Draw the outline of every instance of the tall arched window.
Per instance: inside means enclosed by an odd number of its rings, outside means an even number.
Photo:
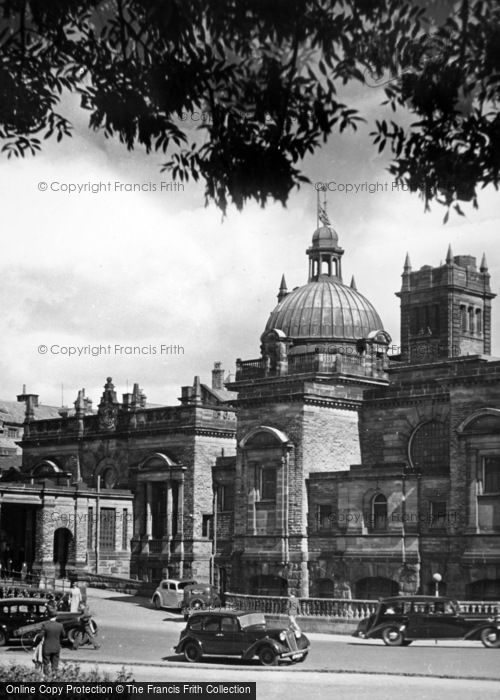
[[[370,529],[373,531],[378,531],[387,529],[387,499],[384,494],[379,493],[372,498],[371,518]]]
[[[474,333],[474,318],[475,316],[473,307],[469,307],[468,310],[468,329],[470,333]]]
[[[475,330],[477,334],[482,334],[482,313],[481,309],[476,309],[475,315],[476,321],[475,326]]]
[[[460,316],[461,328],[462,332],[466,332],[468,329],[468,320],[466,307],[462,304],[460,307]]]
[[[409,457],[411,464],[416,471],[422,473],[446,473],[449,469],[449,439],[447,425],[440,421],[429,421],[418,426],[411,436],[409,442]]]

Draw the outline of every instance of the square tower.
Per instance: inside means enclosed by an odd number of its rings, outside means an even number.
[[[484,254],[478,271],[475,257],[468,255],[453,256],[449,247],[445,264],[437,267],[427,265],[413,272],[408,255],[404,266],[401,291],[395,294],[401,299],[401,354],[403,359],[412,363],[427,363],[435,360],[466,355],[491,354],[491,301],[496,295],[491,292],[489,275]]]

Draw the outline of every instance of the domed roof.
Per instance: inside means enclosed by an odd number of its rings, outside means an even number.
[[[322,275],[319,279],[296,289],[287,295],[271,313],[265,330],[278,329],[284,332],[286,336],[293,338],[321,338],[354,340],[367,337],[370,332],[383,329],[383,324],[378,314],[370,302],[356,290],[328,276]]]
[[[338,235],[331,225],[323,225],[316,229],[313,235],[312,241],[312,245],[316,247],[318,246],[325,247],[338,247]]]

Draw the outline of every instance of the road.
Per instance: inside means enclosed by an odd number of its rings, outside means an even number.
[[[418,642],[407,648],[388,648],[378,641],[364,641],[338,635],[310,634],[312,646],[310,655],[303,664],[275,669],[263,669],[254,662],[243,664],[237,660],[218,661],[206,659],[204,664],[190,665],[172,652],[184,623],[181,616],[152,609],[144,599],[111,592],[91,590],[89,597],[90,606],[99,624],[102,646],[98,651],[85,647],[77,651],[63,649],[62,661],[75,661],[85,666],[98,664],[113,675],[123,665],[130,669],[136,680],[202,681],[207,680],[232,681],[257,680],[258,698],[285,697],[289,700],[324,698],[334,691],[336,698],[355,698],[386,699],[388,686],[392,694],[402,692],[409,698],[462,698],[481,697],[500,697],[500,650],[482,648],[479,642]],[[0,659],[5,662],[26,663],[31,657],[14,645],[0,651]]]

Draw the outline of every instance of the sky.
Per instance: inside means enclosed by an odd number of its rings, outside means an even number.
[[[42,154],[11,162],[0,157],[1,246],[0,273],[3,318],[0,352],[0,399],[13,401],[24,385],[46,405],[72,405],[81,387],[97,406],[107,376],[112,377],[119,397],[137,381],[151,403],[176,406],[181,386],[192,384],[195,374],[208,384],[213,363],[219,360],[227,372],[234,372],[236,358],[251,359],[259,357],[260,335],[275,304],[281,276],[284,272],[289,290],[307,282],[307,250],[316,226],[316,192],[312,184],[292,192],[286,208],[277,202],[263,209],[251,203],[241,213],[230,207],[226,218],[212,205],[205,207],[202,185],[191,183],[178,190],[168,174],[159,172],[165,156],[127,150],[121,145],[87,129],[88,115],[67,104],[74,126],[74,138],[44,142]],[[328,213],[344,250],[343,279],[348,285],[354,273],[358,290],[373,303],[393,341],[399,344],[399,301],[393,294],[400,289],[404,258],[408,251],[414,269],[443,262],[450,242],[454,254],[487,255],[493,292],[497,293],[500,280],[499,195],[492,188],[480,192],[478,211],[464,205],[465,217],[453,216],[443,225],[444,209],[435,203],[428,214],[418,196],[394,189],[387,167],[390,158],[371,147],[370,122],[354,134],[335,135],[301,166],[312,182],[329,182]],[[346,96],[370,119],[378,114],[383,90],[366,88]],[[493,303],[493,353],[500,355],[499,311],[497,299]],[[377,192],[342,192],[340,185],[380,185]],[[126,191],[134,183],[152,191]],[[134,345],[143,348],[143,354],[127,354]],[[70,185],[83,188],[79,191],[67,192]]]

